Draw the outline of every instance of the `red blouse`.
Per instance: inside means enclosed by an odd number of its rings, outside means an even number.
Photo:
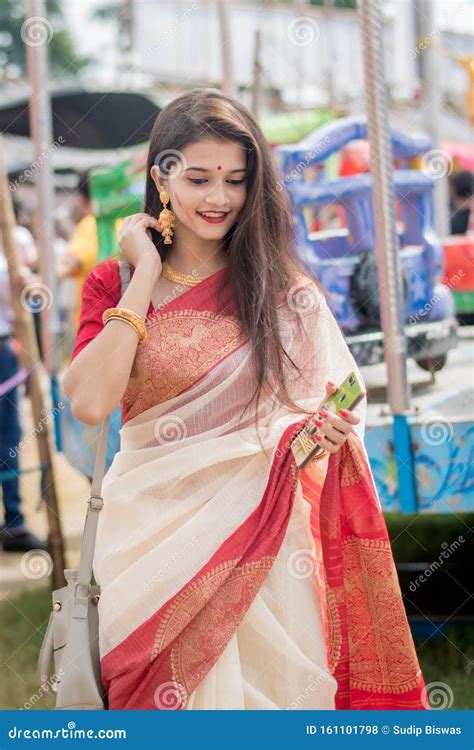
[[[87,344],[95,338],[104,327],[102,320],[102,314],[106,309],[117,306],[121,298],[121,286],[118,259],[108,259],[100,263],[89,272],[84,283],[82,294],[82,300],[79,325],[75,345],[71,357],[71,362]],[[147,315],[151,314],[154,309],[150,301]],[[132,277],[134,270],[132,266]]]
[[[143,409],[143,400],[152,394],[154,398],[163,391],[163,379],[160,374],[160,381],[154,383],[154,388],[145,389],[145,397],[137,387],[137,374],[141,367],[146,369],[146,362],[154,345],[168,355],[168,349],[159,346],[161,328],[169,329],[170,318],[185,307],[191,305],[192,310],[197,313],[204,311],[220,313],[221,325],[225,327],[227,314],[236,317],[237,313],[230,285],[226,282],[228,269],[226,267],[207,277],[200,283],[160,306],[160,316],[150,301],[147,313],[147,328],[150,338],[137,351],[131,373],[130,381],[121,403],[123,424]],[[86,277],[83,287],[79,326],[76,341],[71,357],[71,361],[104,329],[102,318],[103,312],[110,307],[117,307],[122,297],[119,264],[117,258],[111,258],[97,265]],[[162,373],[170,366],[170,362],[164,361],[153,370],[157,373]],[[224,281],[224,295],[218,295],[215,290],[219,280]],[[189,324],[188,316],[178,315],[178,324]],[[176,366],[181,385],[183,378],[182,366]],[[196,369],[194,360],[188,363],[192,371]],[[179,331],[172,331],[175,338]],[[135,269],[132,265],[131,273],[132,277]],[[169,381],[174,380],[170,374]],[[159,355],[155,351],[154,358]],[[191,378],[189,384],[196,379]]]

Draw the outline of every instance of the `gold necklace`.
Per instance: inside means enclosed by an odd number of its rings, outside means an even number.
[[[162,265],[162,275],[168,280],[191,287],[195,286],[203,281],[207,276],[188,275],[173,269],[167,260],[165,260]]]

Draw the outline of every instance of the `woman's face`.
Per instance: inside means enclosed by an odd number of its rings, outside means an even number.
[[[203,140],[183,148],[182,153],[183,159],[178,162],[175,174],[166,179],[161,176],[159,166],[155,165],[151,169],[151,175],[158,190],[164,189],[169,193],[170,201],[167,207],[172,209],[177,218],[175,230],[176,234],[195,235],[204,240],[219,240],[223,238],[235,222],[246,200],[245,174],[246,170],[246,156],[244,148],[240,143]],[[212,222],[204,218],[203,214],[210,212],[220,214]]]

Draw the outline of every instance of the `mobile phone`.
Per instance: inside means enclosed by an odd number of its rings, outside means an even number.
[[[366,394],[366,393],[355,372],[351,372],[332,395],[328,397],[322,402],[317,411],[322,408],[335,413],[341,408],[349,410],[353,410]],[[302,469],[308,464],[310,460],[323,450],[314,439],[314,434],[318,431],[318,427],[309,419],[291,443],[291,448],[298,468]]]

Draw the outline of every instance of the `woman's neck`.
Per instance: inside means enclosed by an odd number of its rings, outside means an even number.
[[[203,276],[212,274],[228,265],[228,263],[222,247],[213,247],[211,243],[207,243],[199,248],[191,249],[188,247],[184,248],[177,245],[170,248],[167,255],[167,260],[173,269],[185,274],[193,274],[193,272]]]

